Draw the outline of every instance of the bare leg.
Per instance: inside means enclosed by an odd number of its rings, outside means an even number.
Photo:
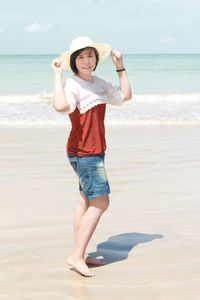
[[[81,191],[80,194],[80,200],[77,206],[74,217],[74,248],[76,243],[79,229],[82,218],[87,210],[89,206],[90,202],[87,200],[83,191]],[[104,265],[105,263],[105,261],[101,259],[97,259],[88,255],[87,256],[86,252],[84,256],[86,264],[100,265]],[[68,259],[68,263],[70,263],[70,256]],[[75,251],[75,248],[74,249]]]
[[[100,218],[103,213],[107,208],[109,204],[109,196],[107,195],[103,197],[101,197],[95,198],[89,201],[89,206],[84,215],[82,216],[79,227],[78,232],[75,233],[76,236],[74,250],[72,254],[68,259],[68,263],[74,267],[78,272],[85,276],[93,276],[85,262],[85,252],[89,241],[98,223]]]
[[[74,217],[74,246],[75,246],[77,238],[80,225],[82,218],[87,210],[89,206],[89,201],[87,200],[83,191],[80,191],[80,200],[77,206]]]

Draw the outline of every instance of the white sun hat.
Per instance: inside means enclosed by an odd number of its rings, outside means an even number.
[[[71,42],[69,51],[63,52],[60,57],[61,59],[61,63],[63,68],[67,70],[71,70],[70,63],[70,58],[72,54],[73,53],[78,50],[88,47],[91,47],[96,48],[99,54],[99,60],[98,64],[102,63],[109,55],[112,48],[111,47],[109,44],[97,43],[93,43],[93,42],[90,38],[82,36],[75,39]]]

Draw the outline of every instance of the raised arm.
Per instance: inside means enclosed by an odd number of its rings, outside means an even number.
[[[126,70],[118,72],[117,72],[119,77],[120,87],[121,91],[124,96],[123,101],[126,101],[131,99],[132,97],[132,93],[131,88],[127,75]],[[125,68],[124,67],[122,55],[120,52],[112,50],[110,54],[113,62],[116,68],[116,70],[120,70]]]
[[[60,58],[57,58],[53,60],[51,67],[53,69],[55,77],[54,78],[54,82],[53,101],[53,107],[59,112],[65,112],[69,110],[70,108],[70,106],[66,99],[63,87],[62,79],[63,69],[61,65],[61,63]]]

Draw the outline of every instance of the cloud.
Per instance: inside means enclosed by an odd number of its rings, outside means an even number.
[[[7,26],[1,26],[0,29],[0,33],[4,31],[5,31],[6,27]]]
[[[170,37],[166,38],[163,38],[159,41],[162,43],[172,43],[176,41],[174,38]]]
[[[44,32],[50,30],[52,27],[53,26],[49,24],[45,25],[42,25],[38,23],[32,23],[34,24],[26,25],[24,28],[25,31],[28,32]]]

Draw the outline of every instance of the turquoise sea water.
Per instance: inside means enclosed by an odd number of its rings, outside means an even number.
[[[140,54],[128,54],[124,56],[124,61],[131,84],[133,92],[133,100],[126,103],[121,108],[108,106],[107,111],[106,123],[152,124],[200,124],[200,54],[175,55],[157,54],[144,55]],[[46,125],[50,126],[63,125],[68,121],[68,117],[59,114],[52,109],[51,103],[51,99],[53,87],[53,73],[50,67],[52,61],[57,55],[0,55],[0,126],[29,126]],[[118,79],[114,65],[109,57],[106,61],[99,65],[94,74],[103,78],[117,85]],[[71,72],[64,71],[64,78],[71,76]]]

